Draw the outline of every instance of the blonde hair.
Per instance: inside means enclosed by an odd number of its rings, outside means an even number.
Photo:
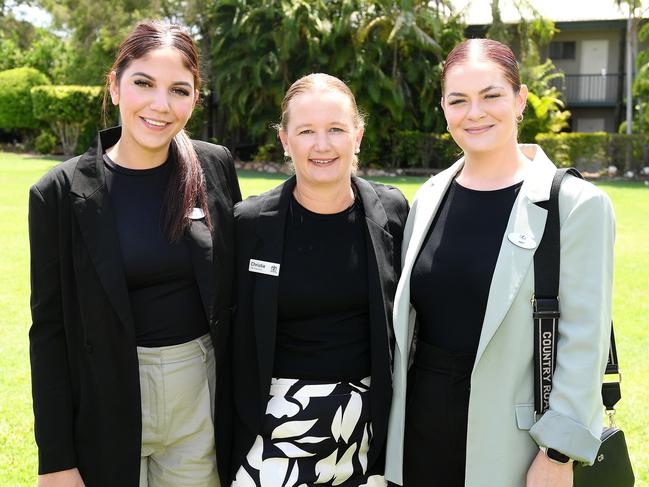
[[[340,79],[331,75],[324,73],[313,73],[304,76],[295,81],[289,88],[283,98],[281,105],[281,117],[280,122],[274,126],[278,131],[282,130],[286,132],[289,121],[289,106],[292,99],[301,94],[311,91],[337,91],[345,95],[350,101],[353,112],[354,125],[356,129],[363,128],[365,124],[365,117],[358,107],[354,96],[348,85]],[[353,159],[352,172],[355,173],[358,167],[358,159],[356,154]]]

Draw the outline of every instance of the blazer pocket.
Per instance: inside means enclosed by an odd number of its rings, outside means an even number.
[[[529,430],[533,426],[534,422],[534,404],[519,404],[514,406],[515,408],[516,419],[518,428],[522,430]]]

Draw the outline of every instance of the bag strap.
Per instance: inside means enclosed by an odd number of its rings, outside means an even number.
[[[560,245],[559,192],[562,181],[567,174],[583,179],[580,173],[574,168],[557,169],[552,182],[549,200],[543,204],[548,213],[543,237],[534,255],[535,294],[532,299],[534,328],[534,398],[535,414],[539,416],[549,408],[549,398],[552,387],[552,378],[556,364],[558,329],[560,315],[559,304]],[[613,411],[615,404],[621,399],[620,378],[614,334],[612,326],[609,354],[606,370],[606,375],[617,374],[617,380],[613,382],[602,383],[602,399],[607,411]]]

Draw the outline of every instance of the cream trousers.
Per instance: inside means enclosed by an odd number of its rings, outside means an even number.
[[[177,487],[181,486],[220,487],[216,466],[214,431],[215,367],[213,347],[208,334],[197,339],[179,345],[151,348],[137,347],[138,354],[142,409],[142,437],[140,475],[140,487]]]

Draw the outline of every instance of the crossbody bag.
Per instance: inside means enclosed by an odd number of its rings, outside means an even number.
[[[560,248],[559,191],[562,182],[567,173],[582,179],[581,174],[575,169],[557,169],[551,187],[550,198],[547,203],[547,218],[543,237],[534,257],[535,292],[533,300],[534,344],[534,401],[536,418],[546,412],[549,407],[549,398],[552,387],[552,378],[556,364],[559,321],[560,315],[559,300]],[[602,398],[609,425],[603,428],[601,438],[602,442],[593,465],[589,467],[576,461],[573,465],[574,487],[633,487],[635,480],[623,431],[616,427],[614,419],[615,406],[621,398],[620,382],[621,378],[613,328],[611,323],[610,346],[605,374],[608,378],[612,376],[616,379],[602,384]]]

